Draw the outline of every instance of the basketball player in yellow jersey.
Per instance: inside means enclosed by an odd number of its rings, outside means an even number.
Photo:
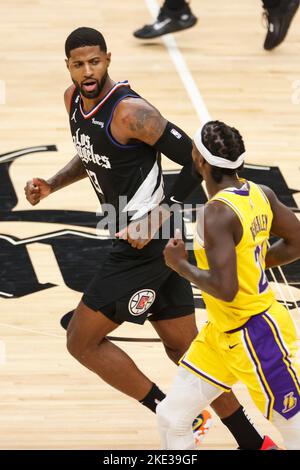
[[[223,392],[229,392],[234,384],[239,381],[246,385],[256,405],[267,419],[271,420],[282,434],[287,449],[300,449],[300,368],[295,325],[288,311],[276,301],[265,274],[265,269],[289,263],[300,257],[300,223],[292,211],[280,203],[271,189],[239,178],[236,171],[243,165],[245,151],[242,137],[237,130],[217,121],[211,121],[198,130],[194,139],[193,158],[195,171],[204,178],[209,198],[204,210],[203,224],[198,220],[194,249],[198,267],[191,265],[188,261],[184,243],[181,239],[171,239],[163,252],[167,265],[201,289],[208,313],[208,321],[181,360],[176,378],[167,396],[157,407],[157,413],[163,448],[172,449],[194,449],[194,443],[189,424],[198,409],[202,409]],[[279,237],[278,241],[268,249],[268,239],[271,233]]]

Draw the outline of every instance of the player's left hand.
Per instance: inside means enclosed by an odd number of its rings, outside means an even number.
[[[170,212],[162,207],[159,206],[146,216],[146,217],[141,220],[136,221],[132,221],[129,225],[120,231],[115,235],[116,237],[127,241],[133,248],[140,249],[144,248],[154,237],[157,232],[162,224],[170,217]]]
[[[176,229],[175,238],[170,239],[165,248],[163,254],[164,254],[165,262],[170,268],[179,273],[181,265],[183,261],[187,261],[188,257],[188,254],[185,248],[185,244],[183,240],[181,235],[180,230]]]
[[[141,249],[150,242],[151,238],[148,228],[148,223],[147,219],[142,221],[133,221],[126,227],[117,233],[116,232],[116,237],[120,239],[126,240],[133,248]]]

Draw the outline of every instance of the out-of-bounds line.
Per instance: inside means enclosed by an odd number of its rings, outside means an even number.
[[[169,34],[168,35],[161,37],[175,66],[177,71],[188,94],[194,106],[196,112],[202,124],[212,119],[211,118],[205,103],[184,59],[182,54],[179,49],[173,35]],[[156,0],[144,0],[152,16],[156,18],[159,8]]]
[[[0,326],[5,327],[11,328],[17,330],[35,334],[51,337],[61,338],[65,337],[62,335],[58,335],[50,333],[44,332],[45,331],[36,330],[28,328],[17,326],[10,324],[4,323],[0,323]]]
[[[21,331],[50,337],[60,338],[64,338],[66,336],[64,335],[59,335],[45,332],[45,331],[36,330],[28,328],[13,325],[5,323],[0,323],[0,326],[10,328]],[[139,338],[123,337],[107,336],[107,340],[108,339],[112,341],[129,342],[147,342],[156,343],[161,342],[160,338]]]

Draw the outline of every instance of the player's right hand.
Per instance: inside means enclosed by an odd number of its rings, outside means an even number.
[[[24,189],[26,197],[30,204],[34,206],[40,202],[40,200],[48,196],[51,192],[51,185],[44,180],[45,179],[37,178],[33,178],[33,179],[27,182],[25,187]]]

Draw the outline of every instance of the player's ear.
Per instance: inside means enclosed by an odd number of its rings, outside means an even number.
[[[199,151],[199,156],[197,162],[199,170],[200,169],[202,169],[204,165],[206,162],[206,161],[203,157]]]
[[[65,63],[68,70],[69,70],[69,63],[68,59],[65,59]]]
[[[109,53],[111,52],[107,53],[107,59],[106,57],[107,63],[108,68],[111,62],[111,53]]]

